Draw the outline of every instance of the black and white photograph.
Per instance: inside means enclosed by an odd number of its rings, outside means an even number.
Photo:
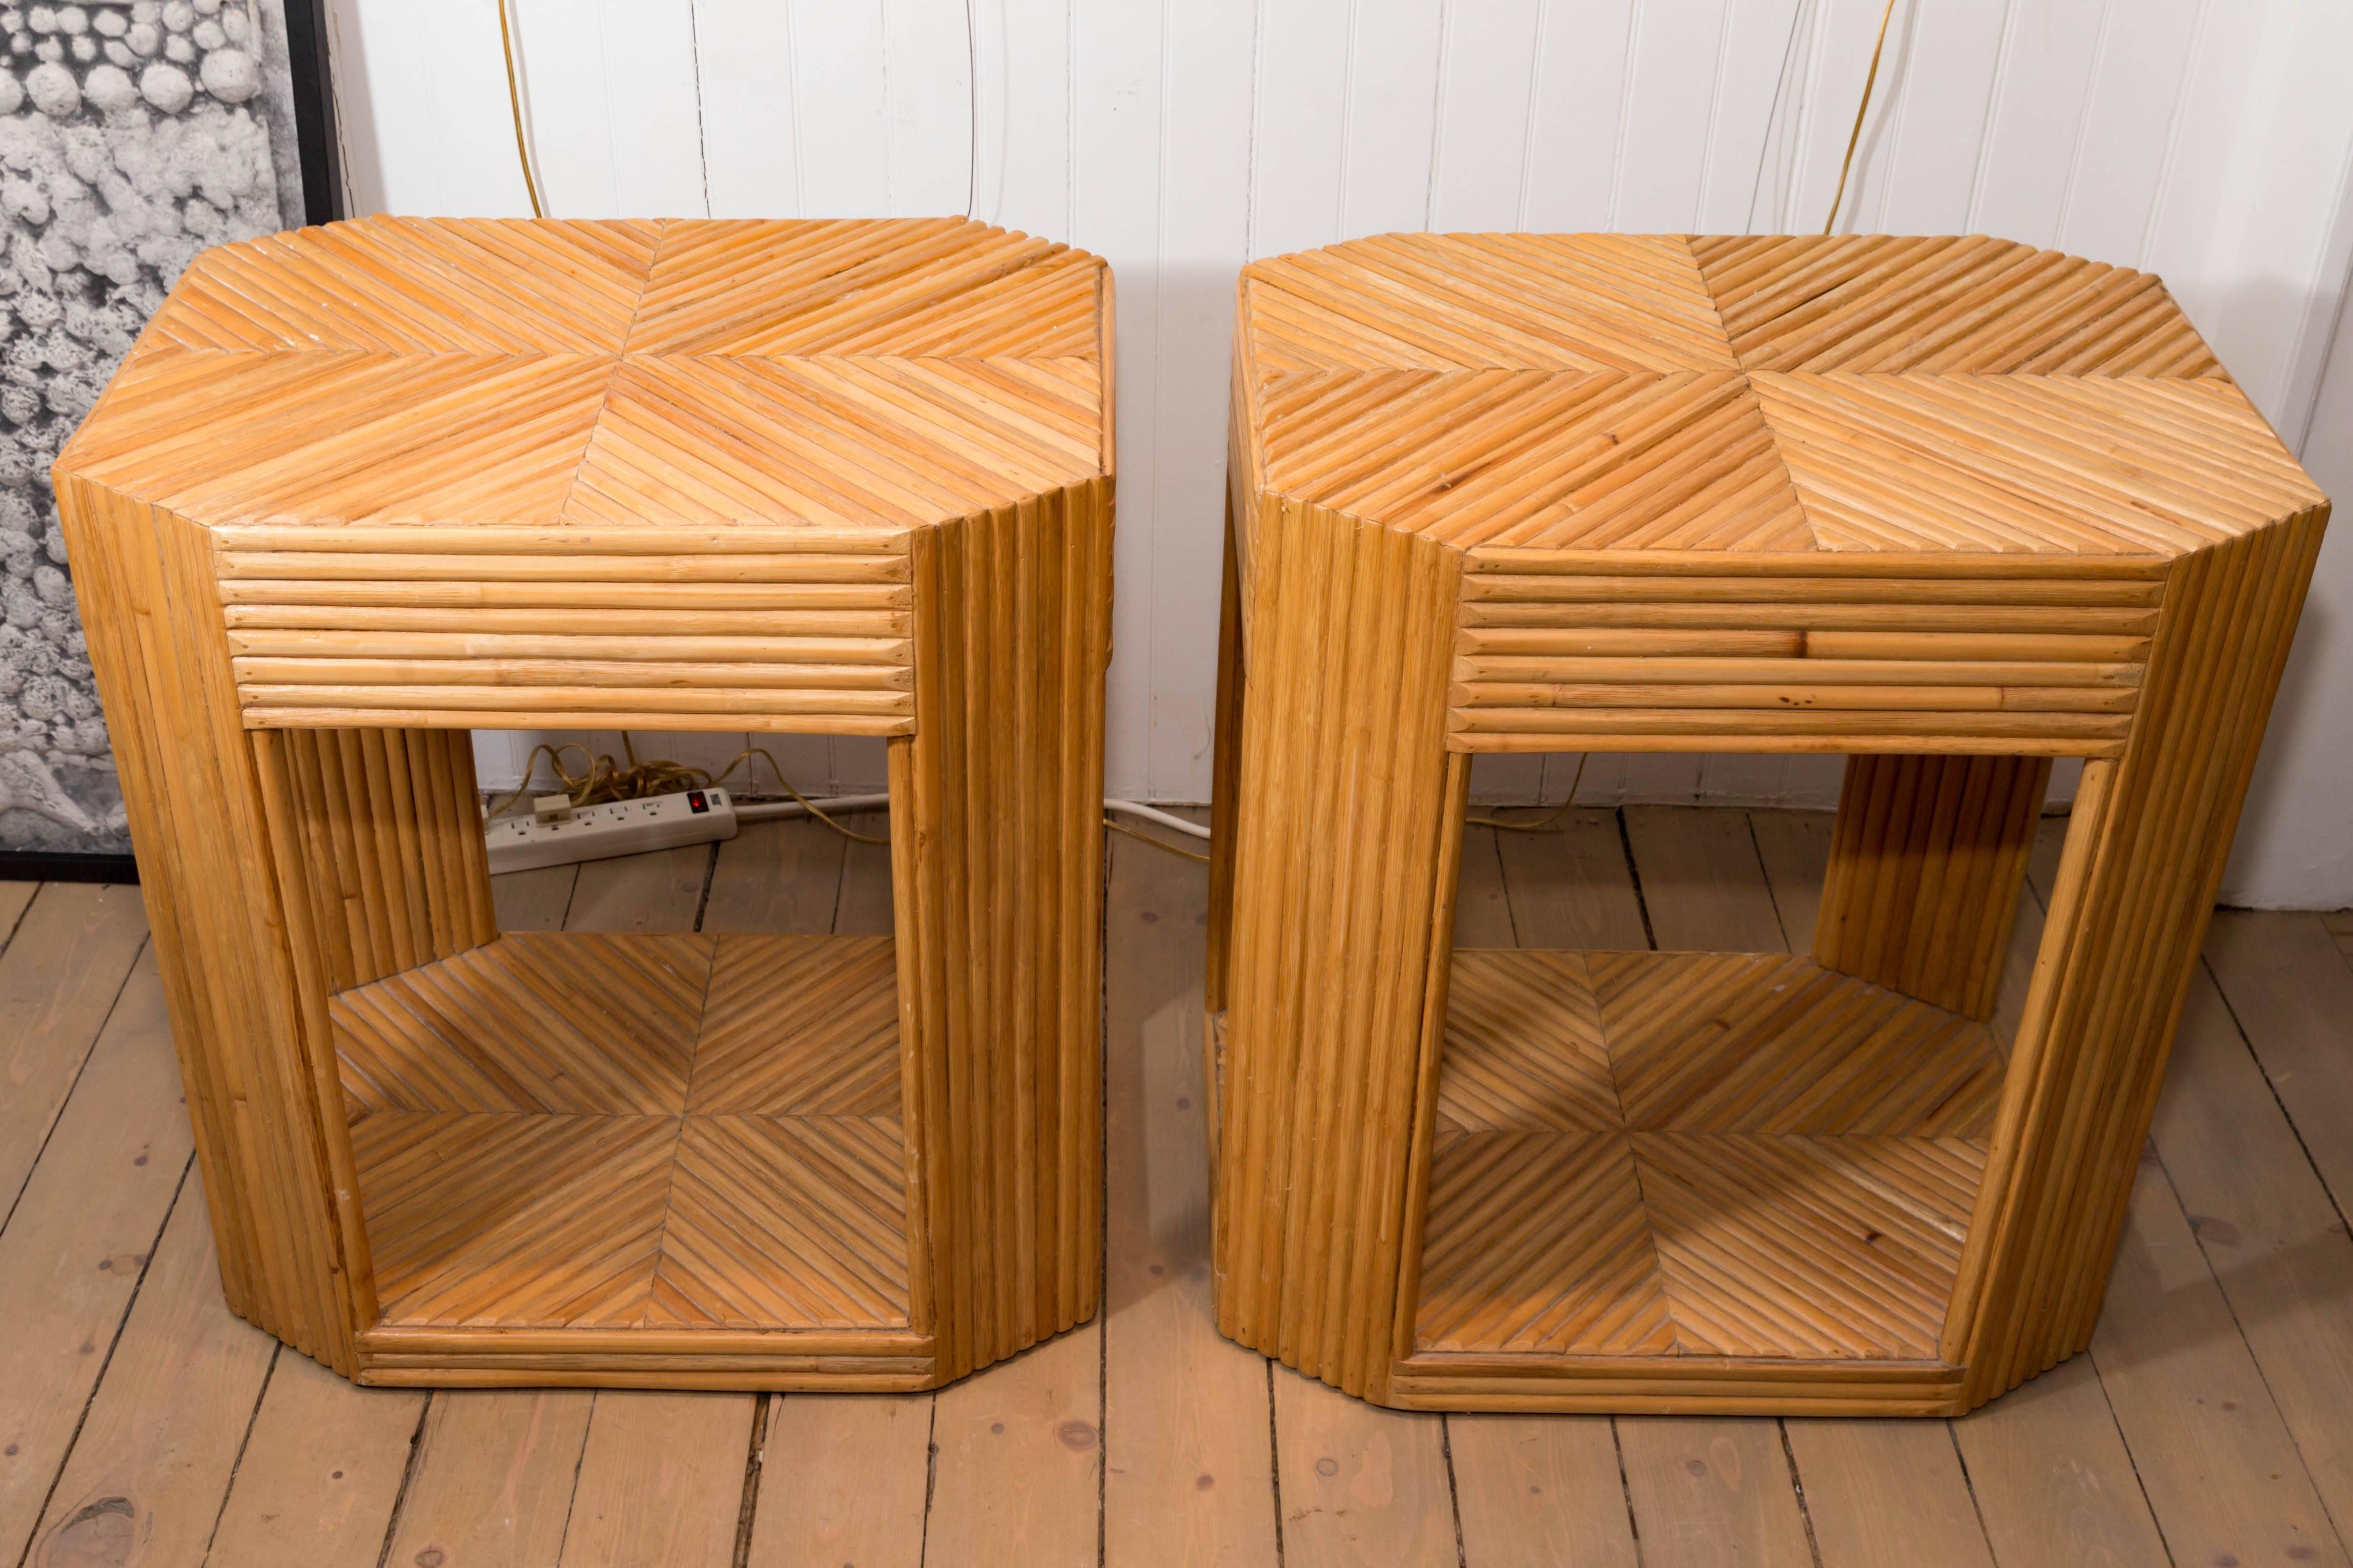
[[[299,226],[305,210],[282,0],[96,0],[83,4],[10,5],[0,11],[5,68],[0,70],[0,852],[128,853],[128,826],[48,479],[51,464],[179,276],[202,248]]]

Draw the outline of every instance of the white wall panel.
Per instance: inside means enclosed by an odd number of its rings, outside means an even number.
[[[512,14],[543,200],[551,210],[583,216],[703,216],[706,210],[694,21],[689,0],[512,0]],[[501,73],[495,107],[505,108]]]
[[[2255,68],[2240,111],[2236,155],[2211,227],[2206,255],[2189,292],[2224,360],[2289,441],[2301,442],[2309,426],[2353,246],[2353,202],[2348,202],[2348,176],[2353,176],[2353,97],[2344,90],[2345,64],[2353,58],[2353,5],[2306,6],[2278,3],[2267,7]]]
[[[1339,226],[1341,236],[1420,229],[1430,225],[1433,159],[1437,150],[1440,63],[1455,58],[1445,46],[1446,0],[1353,0],[1348,35],[1345,96],[1346,109]]]
[[[1525,184],[1540,6],[1536,0],[1459,0],[1446,10],[1431,195],[1425,226],[1440,232],[1515,228],[1525,226]]]
[[[1536,231],[1577,232],[1609,228],[1625,129],[1623,111],[1628,62],[1639,0],[1546,0],[1541,9],[1535,52],[1535,104],[1525,188],[1525,226]]]
[[[1511,805],[1542,801],[1543,781],[1550,756],[1525,754],[1486,754],[1473,757],[1471,776],[1471,797],[1474,804]]]
[[[1926,5],[1912,20],[1912,44],[1894,109],[1894,129],[1887,153],[1884,181],[1878,188],[1878,225],[1887,232],[1914,234],[1958,233],[1969,229],[1984,140],[2011,0],[1974,0],[1971,4]]]
[[[883,0],[883,68],[892,210],[895,216],[963,213],[976,196],[976,168],[970,156],[976,117],[970,97],[971,68],[977,59],[977,21],[962,0]]]
[[[1163,4],[1082,4],[1076,17],[1072,242],[1106,258],[1113,270],[1117,312],[1116,394],[1124,428],[1140,433],[1119,443],[1114,582],[1155,582],[1158,406],[1155,356],[1159,332],[1161,210],[1158,202],[1136,198],[1156,186],[1162,153]],[[1141,761],[1153,743],[1152,633],[1155,595],[1129,595],[1114,597],[1109,724],[1117,727],[1116,753]],[[1117,794],[1149,789],[1148,768],[1129,764],[1112,784]]]
[[[1738,75],[1766,75],[1769,64],[1772,79],[1762,146],[1755,149],[1750,169],[1751,198],[1742,208],[1742,221],[1733,226],[1736,230],[1769,232],[1820,228],[1819,219],[1810,224],[1796,216],[1799,184],[1804,177],[1807,134],[1814,106],[1813,81],[1824,26],[1826,0],[1799,0],[1789,32],[1782,39],[1778,54],[1763,56]]]
[[[771,0],[791,30],[799,210],[805,215],[849,217],[887,216],[893,214],[889,103],[884,52],[885,31],[881,0]],[[713,72],[727,69],[714,53]]]
[[[1118,792],[1175,799],[1203,798],[1209,758],[1215,683],[1214,639],[1221,584],[1227,401],[1237,272],[1249,252],[1252,39],[1258,15],[1252,0],[1164,0],[1163,113],[1155,210],[1158,216],[1155,328],[1151,343],[1123,351],[1123,361],[1146,365],[1153,379],[1152,426],[1138,437],[1122,425],[1124,454],[1140,439],[1150,446],[1153,484],[1148,530],[1136,527],[1133,487],[1123,474],[1120,504],[1124,547],[1142,537],[1145,566],[1123,568],[1120,611],[1131,626],[1139,614],[1149,625],[1143,637],[1124,637],[1114,661],[1119,697],[1106,775]],[[1140,647],[1148,661],[1142,703],[1133,698],[1128,663]],[[1140,748],[1129,738],[1137,711],[1148,711],[1148,741]]]
[[[1702,232],[1736,233],[1778,226],[1778,207],[1767,198],[1776,122],[1785,120],[1782,110],[1795,107],[1797,92],[1788,79],[1796,71],[1810,7],[1805,0],[1733,0],[1721,37],[1716,88],[1711,110],[1703,181],[1694,226]]]
[[[716,217],[797,216],[805,211],[799,166],[799,116],[807,101],[796,68],[792,7],[776,0],[694,0],[698,56],[712,62],[700,82],[710,215]],[[795,83],[795,91],[777,91],[777,83]]]
[[[668,216],[709,216],[699,53],[691,0],[599,0],[596,14],[605,76],[605,107],[600,132],[607,147],[611,173],[610,206],[617,215],[653,213]],[[568,8],[576,16],[586,9],[575,4]],[[596,133],[584,129],[584,141]]]
[[[336,93],[351,208],[361,212],[387,209],[429,216],[529,216],[525,188],[513,156],[497,13],[476,0],[331,0],[330,29],[336,67]]]
[[[1891,15],[1878,0],[1811,0],[1801,41],[1802,70],[1797,75],[1783,206],[1775,221],[1757,225],[1807,234],[1823,233],[1838,185],[1883,15],[1890,22],[1884,55],[1834,226],[1838,232],[1868,231],[1878,226],[1877,202],[1905,107],[1903,89],[1918,19],[1919,0],[1899,0]]]
[[[512,9],[516,51],[541,200],[550,213],[600,218],[619,215],[613,153],[614,130],[625,117],[610,94],[602,6],[579,5],[569,0],[513,0]],[[640,216],[669,216],[667,203],[637,210]],[[665,81],[674,100],[680,84],[674,71]],[[507,148],[492,141],[483,150],[505,153]]]
[[[1645,0],[1637,7],[1631,76],[1628,83],[1613,227],[1634,232],[1686,232],[1694,226],[1708,162],[1710,121],[1723,57],[1724,26],[1730,0]]]
[[[2137,0],[2110,11],[2103,26],[2061,223],[2053,242],[2060,248],[2123,265],[2138,265],[2147,248],[2147,235],[2172,143],[2171,133],[2189,66],[2202,0]]]
[[[2085,118],[2087,97],[2108,0],[2012,0],[1970,227],[2047,247],[2057,239]]]
[[[1071,46],[1073,0],[974,0],[979,72],[979,195],[975,215],[1018,230],[1067,239],[1070,228],[1072,96]]]
[[[1207,788],[1234,270],[1247,258],[1396,228],[1820,230],[1838,176],[1884,0],[516,0],[533,142],[554,212],[770,216],[962,212],[1092,247],[1118,276],[1121,488],[1108,779],[1123,794],[1198,801]],[[2239,380],[2326,482],[2353,487],[2353,346],[2331,353],[2353,249],[2353,7],[2339,0],[1897,0],[1840,229],[1980,230],[2161,270]],[[353,206],[428,213],[522,213],[493,6],[481,0],[331,0]],[[2330,547],[2228,889],[2241,898],[2353,902],[2353,547]],[[1831,803],[1836,759],[1595,757],[1579,798]],[[773,743],[803,788],[871,789],[882,781],[880,745],[780,738]],[[1561,799],[1579,765],[1567,757],[1481,760],[1473,788],[1484,799]],[[514,766],[505,741],[483,738],[485,773]],[[692,742],[721,757],[743,737]]]
[[[1250,252],[1254,257],[1322,246],[1342,237],[1351,0],[1277,0],[1258,6],[1254,74]]]

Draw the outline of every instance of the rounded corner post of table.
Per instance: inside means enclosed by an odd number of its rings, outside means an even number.
[[[1108,654],[1112,481],[1106,477],[1031,502],[944,526],[919,538],[916,552],[917,730],[892,746],[894,902],[905,951],[900,983],[913,1164],[919,1165],[928,1282],[943,1383],[1093,1317],[1098,1306],[1101,1187],[1091,1163],[1099,1116],[1099,946],[1103,717]]]
[[[355,1334],[373,1315],[363,1245],[353,1227],[357,1200],[340,1116],[323,1114],[322,1089],[335,1079],[333,1047],[324,1029],[324,991],[295,941],[314,934],[281,889],[282,822],[273,820],[269,793],[278,760],[268,736],[245,730],[218,614],[209,538],[197,523],[85,481],[60,467],[58,498],[135,840],[142,851],[142,884],[186,1087],[225,1294],[237,1314],[349,1376],[358,1370]]]
[[[2120,758],[2087,762],[1993,1138],[2000,1153],[1978,1196],[1944,1353],[1967,1370],[1961,1407],[1974,1408],[2089,1345],[2159,1088],[2329,512],[2326,501],[2230,542],[2185,554],[2173,565],[2133,733]]]
[[[1217,984],[1227,1005],[1229,1039],[1217,1230],[1219,1326],[1229,1334],[1356,1394],[1386,1387],[1404,1240],[1393,1195],[1409,1178],[1408,1132],[1419,1118],[1431,974],[1443,981],[1451,884],[1440,872],[1458,859],[1468,763],[1445,748],[1446,686],[1461,571],[1460,552],[1314,505],[1268,496],[1252,529],[1253,572],[1238,613],[1249,622],[1248,680],[1240,684],[1235,773],[1229,950]]]
[[[1951,1415],[1980,1405],[2088,1344],[2160,1078],[2329,508],[2152,279],[1988,239],[1392,236],[1252,264],[1238,282],[1204,1069],[1210,1096],[1218,1312],[1223,1332],[1355,1394],[1412,1408]],[[1906,1008],[1973,1052],[1966,1138],[1923,1110],[1900,1126],[1664,1119],[1612,1100],[1627,1159],[1675,1182],[1816,1180],[1809,1175],[1675,1141],[1873,1133],[1906,1147],[1915,1233],[1883,1260],[1877,1217],[1803,1264],[1795,1254],[1752,1273],[1674,1203],[1631,1193],[1664,1327],[1640,1342],[1543,1338],[1536,1302],[1604,1288],[1621,1324],[1641,1293],[1612,1273],[1513,1280],[1539,1253],[1597,1270],[1610,1231],[1550,1243],[1458,1184],[1454,1245],[1520,1249],[1483,1272],[1453,1257],[1447,1334],[1420,1337],[1451,1034],[1451,900],[1472,754],[1551,750],[1830,752],[1849,757],[1811,952],[1793,959],[1846,1005]],[[2052,759],[2085,762],[2019,1024],[1996,1056],[1995,1004]],[[1683,955],[1545,955],[1664,977]],[[1452,1140],[1547,1127],[1537,1120],[1448,1123]],[[1978,308],[1997,279],[2012,313]],[[1683,1251],[1670,1286],[1664,1225]]]
[[[1081,252],[975,224],[534,225],[536,242],[504,253],[465,225],[362,219],[339,237],[385,265],[319,327],[357,382],[303,417],[357,420],[392,460],[359,471],[329,452],[297,493],[282,464],[264,481],[176,440],[170,400],[203,392],[201,347],[242,346],[237,374],[320,345],[222,296],[282,290],[272,259],[233,247],[191,275],[167,331],[152,331],[58,468],[58,494],[138,847],[228,1302],[244,1317],[348,1376],[377,1384],[892,1389],[937,1386],[1091,1318],[1100,1307],[1100,804],[1113,529],[1107,268]],[[892,799],[896,1049],[902,1315],[840,1331],[825,1301],[683,1323],[481,1306],[531,1266],[498,1254],[467,1309],[394,1317],[367,1221],[376,1193],[352,1130],[383,1095],[338,1059],[356,993],[447,963],[519,965],[493,915],[469,731],[596,721],[597,726],[884,734]],[[378,370],[473,374],[445,349],[486,340],[534,375],[546,334],[586,338],[610,367],[517,395],[523,440],[587,441],[611,419],[699,471],[670,491],[564,449],[537,469],[522,444],[486,479],[474,428],[385,420]],[[756,358],[748,378],[801,377],[760,438],[891,453],[931,441],[945,477],[855,495],[810,482],[792,453],[746,470],[614,392],[621,381],[723,375],[732,353]],[[527,291],[518,256],[575,249],[577,321],[455,294],[366,319],[406,264],[480,266]],[[934,368],[894,384],[889,355],[1031,355],[1033,379]],[[894,280],[840,306],[844,258],[845,243]],[[1032,399],[1024,436],[978,437],[997,398]],[[644,305],[695,266],[726,273],[727,289],[672,291],[657,323]],[[399,1102],[428,1118],[480,1104]],[[1000,441],[1037,445],[989,467]]]

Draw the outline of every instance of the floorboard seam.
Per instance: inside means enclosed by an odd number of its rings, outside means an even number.
[[[2094,1380],[2101,1391],[2103,1407],[2108,1414],[2119,1445],[2132,1471],[2135,1482],[2152,1526],[2167,1556],[2168,1568],[2175,1568],[2179,1561],[2166,1532],[2121,1421],[2116,1415],[2105,1385],[2105,1377],[2094,1351],[2088,1349],[2083,1352],[2092,1365]]]
[[[1622,857],[1630,882],[1643,930],[1646,945],[1650,951],[1660,951],[1631,842],[1624,808],[1613,809],[1612,816],[1618,833]]]
[[[438,1401],[442,1397],[442,1391],[429,1389],[420,1406],[417,1423],[412,1432],[400,1481],[390,1510],[376,1561],[376,1568],[387,1568],[412,1485],[420,1465],[425,1447],[427,1423]]]
[[[2204,969],[2232,1022],[2232,1026],[2272,1100],[2278,1107],[2281,1116],[2321,1192],[2336,1215],[2341,1233],[2353,1237],[2353,1221],[2319,1166],[2292,1111],[2287,1108],[2226,990],[2201,950],[2198,963]]]
[[[571,1487],[567,1498],[567,1509],[563,1529],[559,1535],[556,1563],[559,1568],[564,1563],[568,1542],[570,1527],[577,1508],[579,1479],[585,1467],[586,1453],[592,1435],[596,1406],[601,1397],[600,1392],[591,1391],[588,1415],[583,1425],[580,1448],[576,1454]]]
[[[1284,1568],[1284,1552],[1283,1517],[1280,1474],[1280,1435],[1276,1414],[1276,1400],[1274,1384],[1274,1363],[1271,1358],[1262,1357],[1266,1385],[1271,1490],[1274,1516],[1274,1545],[1277,1568]]]
[[[785,1395],[761,1393],[754,1396],[750,1439],[744,1468],[736,1534],[732,1559],[733,1568],[746,1568],[754,1528],[760,1487],[765,1463],[765,1447],[770,1417],[776,1403]]]
[[[1993,1563],[1998,1561],[1990,1531],[1965,1455],[1958,1441],[1957,1422],[1949,1418],[1942,1421],[1981,1535],[1986,1544],[1988,1562]]]
[[[927,1405],[926,1476],[923,1504],[923,1526],[920,1538],[917,1568],[925,1568],[928,1557],[929,1531],[937,1483],[939,1449],[936,1438],[936,1415],[937,1395],[934,1392],[929,1396]]]
[[[2273,1387],[2271,1375],[2248,1334],[2224,1279],[2224,1271],[2207,1252],[2203,1239],[2197,1239],[2200,1227],[2174,1182],[2152,1138],[2147,1151],[2163,1173],[2184,1224],[2197,1241],[2200,1256],[2217,1289],[2217,1295],[2258,1379],[2303,1471],[2323,1518],[2327,1521],[2342,1552],[2348,1546],[2344,1526],[2330,1510],[2326,1491],[2312,1473],[2311,1466]]]
[[[151,937],[143,939],[132,954],[132,961],[91,1037],[64,1095],[58,1100],[57,1111],[43,1132],[40,1144],[26,1169],[26,1175],[10,1199],[5,1215],[0,1215],[0,1235],[4,1235],[32,1181],[57,1128],[61,1122],[99,1043],[102,1038],[125,990],[148,946]]]
[[[261,1410],[280,1362],[288,1347],[280,1342],[272,1345],[270,1358],[240,1438],[212,1526],[209,1530],[201,1562],[209,1563],[220,1526],[234,1494],[234,1490]]]
[[[1787,1419],[1776,1418],[1774,1423],[1785,1459],[1786,1472],[1804,1530],[1811,1561],[1816,1568],[1823,1568],[1824,1562],[1808,1501],[1805,1486],[1788,1435]]]
[[[4,937],[0,937],[0,953],[4,953],[6,947],[12,943],[17,932],[21,931],[34,906],[38,900],[42,890],[58,884],[43,882],[37,883],[34,894],[26,900]]]
[[[1099,1207],[1098,1293],[1097,1298],[1098,1393],[1096,1445],[1097,1483],[1097,1568],[1107,1568],[1109,1438],[1108,1426],[1109,1268],[1111,1205],[1107,1189]],[[1111,956],[1109,936],[1115,860],[1126,852],[1109,843],[1101,861],[1098,907],[1103,912],[1097,928],[1099,1092],[1097,1171],[1108,1189],[1110,1115],[1108,1045],[1110,1026]]]
[[[1787,921],[1782,913],[1778,898],[1774,889],[1773,880],[1765,865],[1761,846],[1757,837],[1753,815],[1744,809],[1741,815],[1742,825],[1746,830],[1752,854],[1755,858],[1760,880],[1766,888],[1768,903],[1773,910],[1777,927],[1779,932],[1785,952],[1795,952]]]
[[[1633,1500],[1624,1455],[1619,1416],[1606,1416],[1620,1489],[1620,1500],[1626,1515],[1630,1539],[1634,1547],[1637,1568],[1641,1568],[1644,1559],[1639,1520]]]
[[[184,1166],[182,1175],[142,1263],[132,1291],[120,1314],[103,1360],[87,1394],[73,1430],[60,1454],[57,1468],[38,1510],[34,1515],[34,1525],[15,1560],[16,1568],[23,1568],[29,1560],[56,1495],[106,1376],[161,1245],[162,1237],[178,1204],[185,1198],[189,1176],[195,1168],[195,1156],[192,1152]]]
[[[1451,1447],[1451,1415],[1440,1413],[1440,1419],[1441,1457],[1446,1475],[1453,1537],[1456,1552],[1457,1568],[1468,1568],[1457,1482]]]

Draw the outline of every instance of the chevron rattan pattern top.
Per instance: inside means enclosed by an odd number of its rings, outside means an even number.
[[[2224,541],[2319,504],[2320,495],[2153,276],[1987,237],[1388,235],[1258,262],[1241,276],[1240,395],[1245,401],[1250,485],[1458,546],[1575,551],[1868,552],[2171,556]]]
[[[1110,471],[1102,325],[1107,295],[1103,264],[1084,252],[966,220],[523,222],[375,217],[212,248],[191,266],[59,463],[67,472],[209,525],[444,524],[567,527],[758,524],[903,531],[1017,502]]]

